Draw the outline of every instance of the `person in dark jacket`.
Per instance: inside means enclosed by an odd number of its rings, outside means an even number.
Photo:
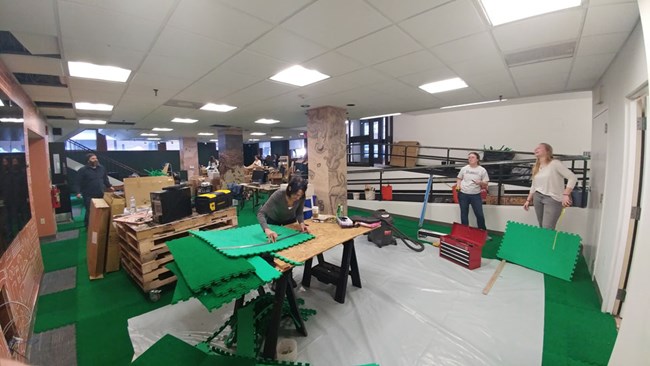
[[[268,224],[279,225],[285,225],[297,222],[300,224],[301,231],[305,232],[309,232],[307,225],[304,222],[303,212],[305,200],[305,194],[307,187],[307,182],[300,177],[293,177],[288,184],[286,189],[281,189],[273,193],[262,207],[258,210],[257,219],[269,241],[276,242],[278,234],[269,228]]]
[[[87,159],[87,165],[78,170],[77,175],[78,189],[77,198],[83,197],[85,210],[86,210],[84,220],[85,226],[88,226],[90,204],[92,198],[102,198],[105,190],[113,191],[114,190],[108,179],[107,173],[104,167],[100,165],[96,155],[91,153],[86,155]]]

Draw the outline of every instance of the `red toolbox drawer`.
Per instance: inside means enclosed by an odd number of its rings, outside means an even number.
[[[469,269],[474,269],[480,267],[481,261],[482,248],[487,239],[487,231],[480,229],[471,227],[457,223],[453,223],[451,234],[440,237],[440,247],[439,253],[440,257],[444,258]]]

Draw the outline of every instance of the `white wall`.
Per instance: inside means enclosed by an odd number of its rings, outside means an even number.
[[[556,153],[579,155],[591,149],[591,92],[576,92],[529,98],[523,98],[471,109],[439,110],[421,113],[417,115],[405,114],[394,117],[395,124],[393,141],[418,141],[420,145],[431,146],[481,148],[485,145],[498,148],[504,145],[518,151],[532,151],[541,142],[546,142],[552,145]]]
[[[643,181],[641,206],[643,210],[639,223],[634,254],[631,265],[627,289],[628,293],[624,304],[620,329],[610,361],[610,365],[649,365],[650,356],[650,316],[648,310],[650,306],[650,293],[648,289],[647,280],[650,276],[650,266],[646,263],[650,257],[650,216],[648,212],[650,208],[650,169],[648,165],[650,161],[650,149],[646,144],[644,174]],[[622,78],[621,83],[632,78],[646,79],[650,71],[650,66],[646,61],[650,59],[647,55],[650,48],[650,0],[638,0],[642,22],[645,26],[643,40],[638,28],[626,47],[627,51],[616,60],[616,65],[610,68],[603,79],[605,85],[614,83],[617,78]],[[631,71],[627,72],[622,64],[624,55],[628,59],[627,63],[632,65]],[[618,107],[616,113],[624,113],[624,107]],[[617,99],[623,99],[624,94],[620,94]],[[614,110],[610,104],[610,116]],[[637,65],[643,60],[643,65]],[[625,92],[623,87],[620,92]]]
[[[593,150],[605,149],[607,153],[604,191],[600,233],[598,237],[597,248],[593,274],[603,297],[602,311],[612,312],[620,277],[627,234],[631,204],[634,168],[635,134],[635,112],[633,108],[634,102],[626,97],[640,88],[647,80],[647,67],[641,29],[638,25],[601,80],[597,88],[604,90],[603,103],[594,105],[594,116],[607,109],[608,117],[607,146],[594,146]],[[595,175],[603,172],[594,172]]]

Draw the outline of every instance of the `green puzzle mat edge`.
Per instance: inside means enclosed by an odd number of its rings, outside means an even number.
[[[497,254],[499,258],[570,282],[578,259],[581,239],[577,234],[567,233],[516,222],[508,221],[502,242]],[[553,244],[557,233],[557,239],[553,250]]]
[[[276,252],[291,247],[314,238],[312,234],[300,232],[286,227],[274,225],[269,225],[269,227],[278,234],[278,241],[266,244],[267,238],[259,225],[251,225],[225,230],[199,231],[190,231],[191,234],[203,240],[225,255],[233,258],[257,255],[268,252]],[[263,244],[246,248],[224,249],[228,247],[247,245]]]

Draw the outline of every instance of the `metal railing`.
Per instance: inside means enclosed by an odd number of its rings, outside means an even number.
[[[109,174],[116,173],[120,176],[114,177],[120,180],[131,175],[135,174],[139,176],[146,176],[147,174],[109,157],[105,154],[89,148],[84,145],[73,140],[70,139],[66,141],[72,146],[76,148],[77,150],[81,150],[86,152],[95,154],[97,156],[101,163]]]
[[[408,146],[402,155],[393,154],[389,157],[406,163],[408,157],[412,166],[395,167],[391,166],[377,166],[367,169],[348,170],[348,185],[366,185],[382,187],[387,184],[396,186],[410,184],[423,184],[423,189],[415,191],[408,191],[411,195],[416,194],[420,195],[424,194],[429,177],[413,178],[396,177],[386,178],[385,174],[395,172],[406,172],[421,173],[432,177],[432,183],[455,183],[458,172],[467,162],[466,153],[473,151],[484,153],[483,149],[424,146]],[[518,155],[523,155],[528,158],[493,161],[482,161],[481,165],[486,168],[490,177],[490,181],[497,184],[497,203],[501,204],[505,186],[519,186],[526,189],[519,190],[515,193],[527,193],[531,184],[532,168],[535,162],[534,154],[530,152],[514,151],[486,150],[497,153],[502,152],[514,157]],[[581,201],[576,203],[581,207],[586,207],[588,184],[588,157],[557,154],[553,157],[558,160],[571,162],[570,169],[577,175],[578,181],[575,191],[583,192],[577,197]],[[440,154],[419,154],[422,149],[442,150]],[[351,178],[357,174],[370,174],[378,178]],[[415,165],[415,162],[430,161],[438,164],[420,165]],[[430,202],[435,194],[440,194],[431,189],[430,196],[425,199]],[[383,199],[379,188],[379,200]],[[399,194],[394,192],[392,196],[399,196]],[[464,156],[459,156],[461,151]]]

